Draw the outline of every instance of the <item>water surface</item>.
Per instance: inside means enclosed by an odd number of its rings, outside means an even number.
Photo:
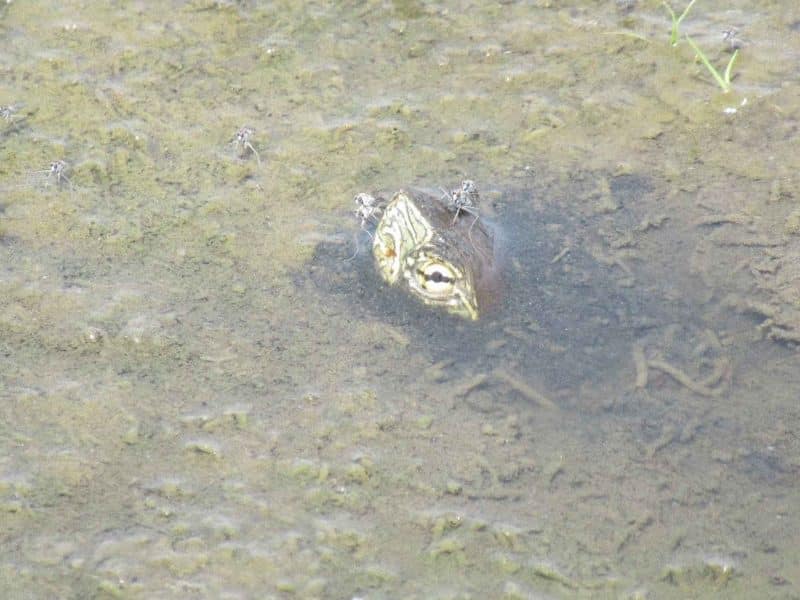
[[[800,12],[790,0],[763,3],[699,0],[682,25],[720,70],[731,56],[721,32],[735,26],[742,41],[731,92],[724,95],[685,42],[668,45],[669,16],[660,2],[344,2],[167,2],[163,3],[10,2],[1,7],[0,104],[17,110],[0,124],[0,588],[8,598],[487,598],[793,598],[800,584],[798,390],[800,386],[800,190],[798,183]],[[431,312],[383,288],[364,249],[353,262],[353,196],[361,191],[456,185],[473,178],[483,193],[482,214],[504,240],[504,289],[497,309],[474,325]],[[230,143],[243,125],[254,127],[253,152]],[[50,162],[65,159],[69,181],[46,176]]]

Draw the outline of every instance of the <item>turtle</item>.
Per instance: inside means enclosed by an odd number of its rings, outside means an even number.
[[[568,200],[558,201],[559,197],[581,196],[594,179],[585,174],[564,187],[547,181],[532,188],[493,187],[491,210],[483,209],[489,198],[483,197],[478,219],[474,191],[469,185],[441,195],[435,187],[401,187],[390,191],[378,190],[355,201],[359,231],[372,240],[371,253],[353,253],[339,241],[318,242],[309,264],[296,273],[296,286],[332,314],[341,314],[343,323],[380,324],[399,336],[408,336],[409,348],[429,354],[432,361],[449,361],[446,376],[454,381],[468,381],[477,373],[512,372],[535,388],[563,390],[613,376],[622,365],[629,366],[632,344],[645,333],[665,323],[690,321],[694,310],[683,300],[660,301],[671,284],[667,278],[653,280],[646,268],[633,265],[631,272],[600,258],[606,231],[633,230],[641,220],[634,211],[621,209],[610,215],[596,214]],[[647,177],[619,176],[610,188],[622,207],[652,188]],[[382,338],[375,344],[378,351],[388,343]],[[630,282],[631,273],[641,276],[636,282]]]
[[[427,305],[440,307],[450,314],[470,320],[477,320],[492,303],[492,296],[498,285],[498,271],[496,265],[495,239],[491,227],[476,213],[477,193],[473,182],[465,181],[460,189],[440,197],[421,190],[400,190],[388,201],[374,234],[372,251],[378,273],[388,285],[403,287],[410,295]]]

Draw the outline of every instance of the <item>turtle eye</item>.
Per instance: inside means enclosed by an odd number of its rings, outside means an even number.
[[[417,271],[420,286],[427,291],[433,294],[442,294],[451,291],[456,279],[455,273],[448,266],[441,264],[430,264]]]

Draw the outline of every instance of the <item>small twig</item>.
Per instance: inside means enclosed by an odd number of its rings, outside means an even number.
[[[633,357],[636,373],[635,387],[638,389],[642,389],[646,388],[648,381],[648,364],[643,349],[640,345],[636,344],[633,347]]]
[[[544,408],[554,409],[558,409],[557,405],[543,394],[518,377],[503,369],[496,369],[492,374],[497,379],[505,383],[526,398]]]
[[[700,395],[708,397],[717,395],[722,392],[718,389],[712,389],[694,380],[682,370],[662,360],[648,360],[648,366],[659,370],[670,376],[689,390]]]

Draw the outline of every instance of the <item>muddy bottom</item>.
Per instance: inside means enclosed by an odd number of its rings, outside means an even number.
[[[1,598],[237,598],[796,598],[799,581],[800,382],[800,225],[797,138],[800,110],[797,71],[800,43],[795,0],[754,3],[705,0],[693,4],[672,45],[669,12],[661,2],[510,1],[270,2],[85,3],[0,1],[0,580]],[[366,240],[353,261],[353,195],[374,189],[451,188],[469,177],[482,191],[481,218],[497,232],[503,278],[495,306],[476,324],[448,317],[389,289],[375,274]],[[683,36],[688,34],[721,73],[741,43],[726,94]],[[61,182],[50,165],[65,163]]]

